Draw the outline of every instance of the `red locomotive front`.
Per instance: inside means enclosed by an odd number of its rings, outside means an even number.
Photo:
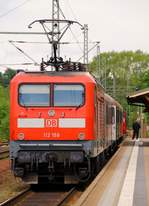
[[[31,165],[39,168],[32,168],[32,172],[37,174],[34,176],[42,176],[41,171],[45,169],[44,173],[47,173],[51,175],[51,171],[48,171],[48,165],[52,162],[53,165],[58,162],[63,163],[68,160],[70,166],[72,162],[79,163],[84,162],[84,157],[91,153],[91,140],[95,140],[94,103],[94,95],[95,81],[89,73],[85,72],[66,73],[64,72],[59,73],[53,72],[45,72],[44,74],[40,72],[30,73],[21,72],[15,76],[11,82],[11,88],[10,93],[11,101],[10,124],[11,154],[11,158],[13,162],[13,169],[16,176],[24,177],[29,175],[29,170],[31,170]],[[87,171],[80,169],[84,175]],[[46,169],[42,165],[47,163]],[[54,165],[52,169],[56,169]]]
[[[11,85],[11,108],[14,108],[11,112],[11,140],[85,140],[94,139],[93,120],[92,114],[94,113],[93,100],[92,96],[94,88],[94,82],[91,81],[88,75],[81,76],[75,75],[72,78],[72,75],[45,75],[35,74],[30,77],[30,74],[20,73],[12,80]]]

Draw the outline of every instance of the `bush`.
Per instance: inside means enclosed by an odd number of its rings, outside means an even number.
[[[2,86],[0,86],[0,141],[7,141],[9,138],[9,91],[8,93],[9,89],[10,88],[5,88]]]

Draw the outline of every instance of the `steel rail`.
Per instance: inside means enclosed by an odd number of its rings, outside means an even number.
[[[65,196],[57,205],[57,206],[61,206],[72,194],[76,191],[76,188],[75,187],[71,189]]]
[[[6,145],[8,145],[8,142],[3,142],[5,143],[0,143],[0,147]]]
[[[23,206],[23,205],[27,203],[22,202],[24,201],[20,202],[22,200],[32,201],[32,197],[33,198],[35,202],[31,202],[34,203],[36,205],[40,204],[40,206],[42,206],[42,203],[40,203],[39,204],[38,199],[36,203],[36,198],[33,197],[34,194],[32,195],[31,193],[35,193],[35,195],[38,195],[38,191],[37,193],[31,190],[31,188],[27,188],[27,189],[21,192],[15,196],[11,198],[0,204],[0,206],[16,206],[18,204]],[[55,199],[55,197],[54,192],[43,192],[41,193],[40,191],[40,197],[42,201],[42,194],[43,196],[45,200],[45,201],[43,201],[44,206],[46,201],[47,203],[47,206],[53,206],[54,203],[54,206],[60,206],[74,193],[76,189],[75,188],[71,188],[68,192],[64,192],[64,194],[63,196],[61,192],[59,193],[61,194],[56,196],[60,197],[58,196],[62,196],[58,199],[59,198]],[[45,194],[47,194],[47,198],[51,193],[52,195],[50,201],[47,201],[46,198]],[[54,198],[52,202],[52,197]],[[58,192],[55,192],[56,195]]]
[[[9,150],[7,149],[8,150],[1,151],[0,154],[0,160],[8,157],[9,155]]]
[[[31,190],[32,189],[28,188],[26,189],[15,196],[7,200],[2,203],[0,203],[0,206],[8,206],[17,204],[18,202],[19,201],[31,192]]]

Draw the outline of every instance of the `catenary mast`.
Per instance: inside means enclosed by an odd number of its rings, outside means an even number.
[[[84,63],[87,67],[88,65],[88,25],[86,24],[84,24],[83,33],[84,31]]]
[[[52,24],[52,42],[55,43],[53,42],[58,42],[60,34],[60,26],[59,22],[53,21]],[[52,0],[52,19],[55,20],[59,20],[60,18],[60,13],[59,0]],[[57,44],[57,57],[60,57],[60,44]],[[54,52],[53,49],[53,45],[52,46],[51,48],[52,52],[52,57]]]

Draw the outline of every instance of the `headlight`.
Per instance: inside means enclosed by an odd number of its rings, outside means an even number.
[[[18,135],[18,139],[21,140],[25,139],[24,138],[24,133],[19,133]]]
[[[85,138],[85,133],[79,133],[78,137],[80,140],[84,140]]]

